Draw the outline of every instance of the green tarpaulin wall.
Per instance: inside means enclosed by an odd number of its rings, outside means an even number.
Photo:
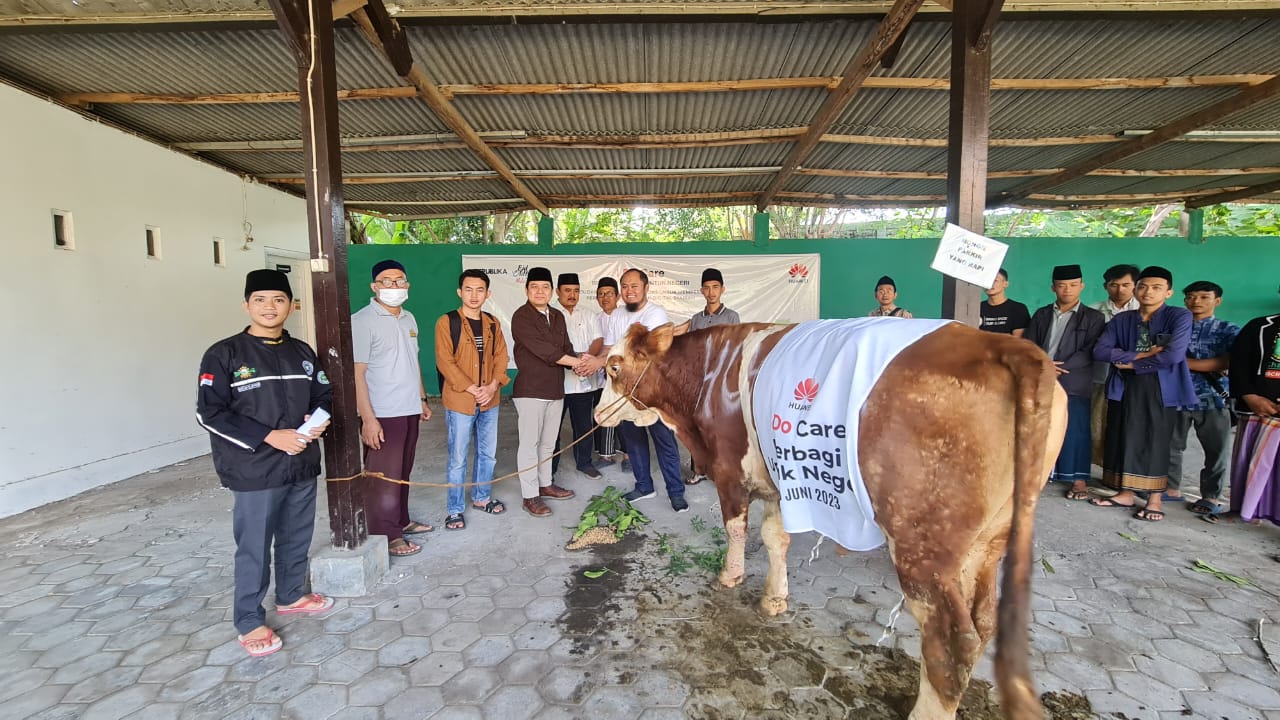
[[[459,305],[456,290],[462,255],[608,255],[612,254],[711,255],[816,253],[822,256],[821,316],[825,318],[861,317],[874,307],[873,285],[881,275],[892,275],[899,289],[898,304],[920,317],[940,317],[942,276],[929,268],[938,243],[937,239],[826,239],[818,240],[772,240],[766,248],[747,242],[699,242],[675,244],[602,243],[548,247],[536,244],[505,246],[467,245],[356,245],[348,248],[352,311],[366,305],[370,297],[369,273],[373,264],[388,257],[403,262],[413,286],[406,306],[417,316],[421,330],[419,338],[423,370],[428,391],[437,392],[432,329],[437,316]],[[1162,265],[1172,270],[1176,291],[1194,280],[1212,280],[1226,289],[1218,316],[1241,324],[1253,317],[1280,311],[1280,237],[1213,237],[1195,245],[1182,238],[1014,238],[1004,265],[1010,275],[1009,297],[1027,304],[1033,310],[1052,301],[1050,270],[1056,264],[1078,263],[1083,267],[1086,285],[1084,300],[1091,305],[1105,298],[1101,274],[1113,264]],[[726,278],[726,303],[732,306],[732,278]],[[594,307],[594,298],[589,292],[583,301]],[[1181,294],[1177,291],[1170,302],[1181,303]]]

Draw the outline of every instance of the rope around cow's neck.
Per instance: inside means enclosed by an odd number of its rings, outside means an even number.
[[[366,471],[347,477],[326,478],[326,483],[347,482],[363,477],[373,478],[400,485],[423,487],[471,487],[492,485],[520,475],[521,473],[534,470],[542,465],[567,452],[594,433],[602,425],[596,422],[591,428],[559,451],[532,466],[520,469],[488,481],[456,483],[436,483],[411,481],[390,477],[380,472]],[[644,406],[639,409],[649,409],[649,406],[633,396],[640,382],[653,362],[648,361],[627,395],[619,397],[604,409],[609,413],[602,419],[609,420],[622,409],[622,403],[632,401]]]

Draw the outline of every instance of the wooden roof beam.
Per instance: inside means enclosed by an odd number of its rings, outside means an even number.
[[[1218,204],[1238,201],[1280,191],[1280,179],[1242,188],[1202,195],[1187,200],[1186,205],[1187,209],[1195,209]]]
[[[992,206],[1009,203],[1028,197],[1037,192],[1064,184],[1180,137],[1199,128],[1209,125],[1280,96],[1280,75],[1263,83],[1246,87],[1232,97],[1186,115],[1151,132],[1128,140],[1117,146],[1068,167],[1059,173],[1028,183],[1018,188],[1000,193],[990,198],[988,204]]]
[[[880,59],[893,45],[919,10],[925,0],[896,0],[878,27],[875,34],[852,60],[846,68],[839,86],[830,93],[810,124],[807,132],[795,145],[783,163],[782,169],[756,201],[757,209],[762,212],[807,158],[851,101],[867,78],[876,68]]]
[[[547,206],[515,175],[510,167],[489,147],[472,126],[439,91],[434,81],[413,60],[404,36],[395,20],[387,16],[381,0],[371,0],[367,8],[353,12],[352,17],[368,41],[386,55],[398,72],[416,88],[419,96],[443,123],[457,134],[460,139],[506,182],[508,186],[530,206],[547,215]]]
[[[799,77],[795,78],[764,78],[706,81],[593,83],[547,83],[533,84],[507,83],[438,85],[439,92],[445,97],[474,96],[597,94],[638,94],[767,91],[797,89],[837,89],[842,79],[837,77]],[[1227,75],[1073,78],[997,78],[992,80],[992,91],[1096,91],[1138,89],[1241,87],[1263,83],[1276,76],[1267,74],[1231,74]],[[172,104],[181,105],[298,103],[297,91],[238,93],[186,93],[81,92],[58,95],[59,102],[82,107],[95,104]],[[867,77],[861,85],[865,89],[947,91],[950,84],[948,78]],[[414,98],[417,93],[414,87],[396,86],[338,90],[338,99],[346,101]]]

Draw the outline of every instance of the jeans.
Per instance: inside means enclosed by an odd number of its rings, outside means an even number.
[[[448,449],[447,478],[449,485],[447,503],[447,514],[461,514],[464,509],[466,490],[463,485],[469,460],[473,460],[472,482],[485,484],[471,486],[472,504],[488,503],[492,489],[489,483],[493,480],[496,452],[499,406],[495,406],[483,412],[477,408],[475,414],[471,415],[446,409],[445,413]]]
[[[1199,487],[1202,497],[1208,500],[1222,499],[1231,445],[1230,411],[1225,408],[1193,411],[1179,411],[1172,436],[1169,469],[1169,489],[1179,490],[1183,477],[1183,457],[1189,432],[1193,427],[1204,451],[1205,463],[1200,473]]]
[[[650,455],[648,438],[652,436],[657,455],[659,468],[664,480],[668,496],[672,499],[682,498],[684,494],[684,487],[678,448],[673,431],[659,422],[645,428],[639,427],[630,422],[623,422],[619,426],[625,449],[631,462],[632,468],[636,483],[635,490],[646,493],[653,491],[654,487],[650,469]]]

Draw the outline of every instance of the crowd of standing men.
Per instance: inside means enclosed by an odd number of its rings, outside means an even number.
[[[1197,500],[1189,509],[1210,523],[1229,510],[1245,520],[1280,519],[1280,314],[1256,318],[1242,328],[1214,317],[1224,290],[1214,282],[1196,281],[1183,288],[1184,309],[1169,305],[1174,279],[1166,268],[1114,265],[1102,277],[1109,298],[1093,308],[1081,304],[1084,278],[1078,265],[1062,265],[1051,271],[1054,302],[1032,312],[1006,295],[1010,278],[1002,269],[981,308],[981,329],[1021,336],[1049,353],[1069,400],[1067,434],[1051,479],[1071,484],[1065,496],[1103,507],[1136,508],[1135,518],[1163,521],[1165,503],[1182,501],[1182,454],[1193,429],[1206,453]],[[489,277],[481,270],[465,269],[457,281],[460,306],[436,319],[434,344],[448,439],[446,530],[464,530],[468,491],[471,508],[494,515],[506,512],[505,503],[492,496],[500,399],[512,355],[518,370],[512,394],[519,426],[518,462],[523,509],[535,518],[552,515],[546,501],[573,498],[574,492],[555,483],[561,426],[568,415],[575,439],[589,434],[609,352],[637,322],[649,329],[671,322],[664,308],[648,299],[649,279],[639,268],[599,279],[595,295],[601,312],[582,307],[579,276],[536,267],[525,277],[526,302],[510,318],[513,347],[509,352],[499,319],[482,309],[490,296]],[[282,329],[294,305],[287,275],[274,270],[256,270],[247,275],[243,302],[250,326],[210,347],[200,363],[196,418],[210,434],[215,470],[234,496],[235,582],[233,618],[241,646],[253,657],[277,652],[284,644],[266,623],[263,604],[274,565],[277,614],[327,612],[332,599],[304,591],[308,551],[313,531],[320,452],[314,442],[327,429],[332,390],[312,348]],[[366,471],[407,482],[414,464],[419,424],[433,418],[418,362],[418,323],[405,307],[411,283],[401,263],[386,259],[373,266],[370,303],[352,315],[354,375]],[[684,480],[675,435],[662,422],[644,428],[625,422],[573,447],[575,469],[589,478],[601,477],[591,452],[633,474],[636,486],[624,496],[632,502],[656,496],[648,444],[653,443],[668,498],[675,512],[688,510]],[[413,555],[423,548],[409,538],[435,529],[408,514],[408,485],[374,479],[364,485],[369,533],[386,535],[391,556]],[[706,308],[674,329],[679,334],[741,319],[721,302],[725,278],[709,267],[700,278]],[[896,304],[897,286],[887,275],[876,283],[874,317],[912,318]],[[1090,494],[1091,463],[1103,467],[1102,484],[1117,492],[1107,497]],[[1230,507],[1224,503],[1230,473]]]
[[[1167,304],[1174,294],[1173,273],[1160,266],[1114,265],[1102,275],[1108,298],[1092,308],[1079,302],[1085,284],[1078,264],[1054,267],[1050,283],[1056,300],[1029,315],[1025,306],[1006,297],[1009,276],[1002,269],[981,308],[982,330],[1017,334],[1041,346],[1054,361],[1068,399],[1068,431],[1051,479],[1072,484],[1065,497],[1103,507],[1133,508],[1135,518],[1152,522],[1165,519],[1165,503],[1183,502],[1184,458],[1189,433],[1194,430],[1206,457],[1199,474],[1199,497],[1188,509],[1213,524],[1229,510],[1247,521],[1266,519],[1280,524],[1280,473],[1275,461],[1280,453],[1280,420],[1276,415],[1280,394],[1280,315],[1263,316],[1243,328],[1214,316],[1224,297],[1221,285],[1200,279],[1182,288],[1184,308]],[[1102,485],[1117,492],[1109,497],[1092,496],[1088,488],[1092,463],[1102,466]],[[1224,497],[1230,488],[1230,506]]]

